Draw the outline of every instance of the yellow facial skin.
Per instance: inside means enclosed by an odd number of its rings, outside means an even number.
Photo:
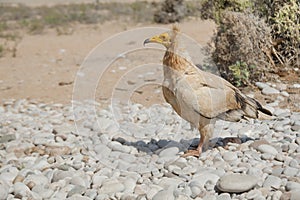
[[[147,39],[144,41],[144,45],[148,43],[156,43],[161,44],[167,48],[170,46],[171,42],[171,38],[169,34],[170,33],[165,32],[167,33],[163,33],[159,35],[155,36],[152,37]]]

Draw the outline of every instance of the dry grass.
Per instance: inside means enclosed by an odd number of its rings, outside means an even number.
[[[2,5],[0,3],[0,21],[2,22],[0,25],[0,33],[5,29],[10,29],[25,28],[30,33],[41,33],[46,28],[54,28],[58,27],[69,26],[75,23],[90,24],[95,24],[110,20],[120,20],[124,22],[148,22],[153,20],[154,9],[155,5],[147,2],[135,2],[133,3],[106,3],[84,4],[58,5],[51,7],[46,6],[30,8],[23,5],[14,6]]]

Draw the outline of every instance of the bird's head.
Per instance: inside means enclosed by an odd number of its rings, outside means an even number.
[[[147,39],[144,41],[144,45],[148,43],[157,43],[162,45],[166,47],[167,49],[171,47],[172,44],[175,40],[175,38],[177,34],[179,31],[178,27],[175,24],[172,31],[165,32],[161,34],[157,35]]]
[[[150,43],[157,43],[162,45],[166,47],[167,49],[171,44],[171,37],[169,33],[167,32],[160,34],[147,39],[144,41],[144,45]]]

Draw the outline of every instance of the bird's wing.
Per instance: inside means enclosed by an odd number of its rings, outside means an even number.
[[[196,112],[202,116],[208,118],[214,118],[228,111],[233,110],[241,109],[242,107],[241,102],[243,98],[239,98],[239,94],[237,89],[228,82],[220,77],[217,76],[210,73],[204,72],[200,70],[193,70],[186,73],[182,79],[178,82],[176,87],[179,92],[181,96],[182,101],[186,102],[191,105],[191,108]]]

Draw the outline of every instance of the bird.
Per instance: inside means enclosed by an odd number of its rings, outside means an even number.
[[[271,112],[265,108],[255,99],[247,96],[229,82],[221,77],[211,73],[203,71],[196,66],[188,55],[187,51],[182,46],[180,42],[180,31],[178,25],[174,25],[171,30],[149,38],[144,41],[144,46],[149,43],[157,43],[163,45],[166,49],[163,59],[163,73],[164,79],[162,85],[162,91],[164,98],[171,106],[179,116],[190,123],[192,127],[197,128],[200,134],[200,138],[199,143],[196,149],[190,149],[181,156],[185,157],[192,156],[198,157],[209,148],[209,141],[212,136],[215,124],[218,119],[234,122],[238,122],[242,119],[247,119],[252,118],[256,119],[262,116],[272,116]]]

